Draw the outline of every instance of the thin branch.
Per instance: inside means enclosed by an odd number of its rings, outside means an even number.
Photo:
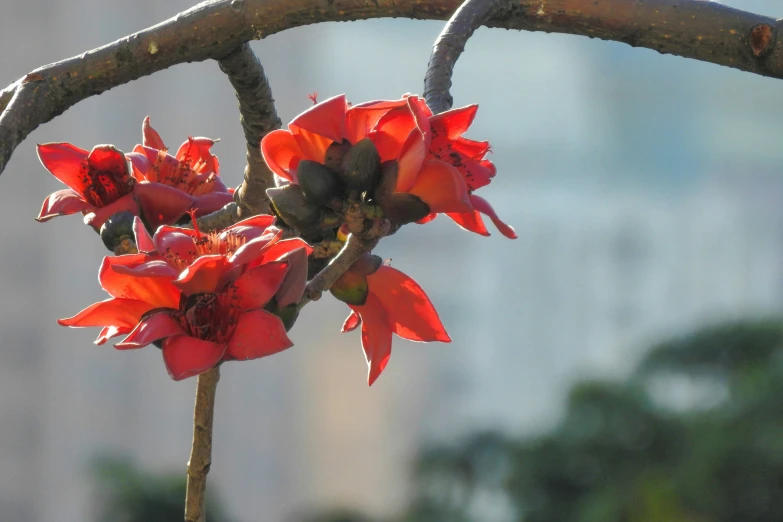
[[[277,113],[271,89],[262,64],[247,42],[227,56],[219,60],[219,66],[228,77],[236,92],[240,113],[240,120],[245,134],[247,150],[247,164],[242,185],[238,189],[235,198],[239,206],[239,215],[246,216],[269,212],[266,189],[274,186],[274,176],[263,159],[260,149],[260,141],[268,133],[281,127],[282,123]]]
[[[219,210],[196,219],[197,223],[200,230],[205,232],[223,229],[236,223],[242,219],[239,210],[239,206],[235,201],[227,204]]]
[[[212,437],[216,388],[220,377],[219,368],[215,367],[198,376],[194,414],[193,439],[190,459],[188,463],[187,476],[187,485],[185,507],[185,522],[206,522],[205,501],[205,496],[207,476],[211,465]]]
[[[450,93],[454,65],[463,51],[467,41],[480,26],[485,24],[501,2],[498,0],[466,0],[457,10],[449,20],[435,41],[425,76],[423,95],[429,107],[435,114],[449,110],[453,104],[453,98]]]
[[[445,19],[459,7],[461,0],[329,0],[212,0],[198,5],[164,22],[81,55],[37,69],[0,92],[0,105],[8,103],[0,118],[0,173],[5,168],[14,149],[38,126],[49,121],[83,99],[179,63],[223,58],[243,43],[291,28],[318,22],[341,21],[386,17],[404,17],[416,19]],[[770,77],[783,78],[783,45],[777,45],[779,30],[783,22],[702,0],[500,0],[497,9],[486,26],[575,34],[615,41],[726,66]],[[9,88],[15,93],[7,103]]]
[[[328,290],[363,254],[371,251],[377,244],[379,239],[363,240],[351,233],[343,247],[327,266],[308,282],[303,296],[298,305],[299,310],[311,301],[316,301],[321,298],[322,293]]]

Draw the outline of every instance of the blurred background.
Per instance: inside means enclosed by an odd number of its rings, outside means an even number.
[[[290,335],[296,347],[268,359],[224,366],[218,391],[211,486],[214,522],[325,522],[408,521],[432,522],[783,521],[783,417],[778,403],[783,379],[780,320],[783,309],[783,87],[779,81],[619,44],[562,35],[480,29],[455,68],[455,105],[481,104],[468,138],[491,141],[499,176],[481,192],[521,236],[516,241],[467,233],[443,217],[426,226],[410,226],[384,241],[377,252],[426,288],[454,341],[451,345],[394,342],[394,354],[383,376],[368,390],[359,335],[338,333],[349,308],[330,297],[306,309]],[[92,344],[98,329],[65,330],[54,322],[104,297],[95,277],[105,247],[77,215],[39,224],[34,221],[44,197],[61,186],[37,161],[35,143],[67,141],[84,148],[109,142],[128,152],[141,138],[141,122],[146,114],[171,149],[193,134],[222,139],[215,147],[227,185],[239,185],[244,164],[243,138],[232,89],[214,62],[179,65],[80,103],[34,133],[17,149],[0,182],[0,510],[2,522],[160,522],[181,519],[182,482],[189,453],[195,379],[177,383],[168,378],[157,349],[122,352]],[[312,105],[306,95],[317,90],[320,100],[345,91],[353,103],[420,91],[432,42],[443,26],[438,22],[388,19],[297,28],[252,44],[268,73],[283,122]],[[7,85],[37,66],[70,57],[161,21],[190,6],[190,1],[29,0],[4,2],[0,21],[0,84]],[[778,0],[733,0],[727,4],[775,17],[783,16]]]

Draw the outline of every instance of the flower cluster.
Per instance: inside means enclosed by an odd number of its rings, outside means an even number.
[[[178,380],[202,373],[222,361],[255,359],[276,353],[293,345],[286,335],[284,320],[291,315],[286,313],[299,300],[304,290],[310,247],[300,239],[282,239],[280,230],[270,224],[274,218],[267,216],[255,216],[242,221],[218,233],[201,233],[196,226],[193,230],[162,226],[151,238],[137,218],[135,230],[141,253],[105,258],[99,272],[100,285],[112,298],[92,305],[70,318],[58,321],[61,325],[76,327],[102,327],[96,344],[102,344],[112,337],[127,334],[126,338],[115,346],[121,349],[140,348],[154,342],[161,342],[163,359],[172,378]]]
[[[495,166],[485,158],[490,149],[489,143],[470,140],[463,137],[476,115],[477,106],[473,105],[433,115],[423,99],[409,94],[399,100],[370,102],[352,106],[340,95],[317,104],[294,119],[285,130],[273,131],[262,140],[261,149],[268,166],[285,181],[299,187],[305,199],[315,205],[339,209],[343,200],[360,199],[376,203],[390,220],[398,224],[428,221],[443,212],[465,229],[489,236],[481,214],[490,218],[502,234],[510,238],[516,237],[512,228],[501,221],[488,202],[472,193],[489,183],[496,173]],[[293,215],[277,204],[278,193],[271,193],[272,199],[280,215],[292,228],[308,230],[298,214]]]
[[[234,196],[218,177],[219,161],[210,151],[215,140],[190,137],[172,156],[146,117],[142,126],[143,142],[126,155],[111,145],[98,145],[90,153],[65,142],[38,146],[42,164],[69,187],[47,197],[38,219],[42,222],[59,215],[81,212],[113,252],[138,252],[103,258],[98,281],[111,298],[92,305],[59,324],[74,327],[101,327],[97,345],[125,334],[117,349],[136,349],[152,344],[160,347],[167,372],[177,380],[197,375],[225,361],[257,359],[291,347],[287,332],[296,320],[308,280],[335,258],[353,233],[368,245],[408,223],[426,223],[442,212],[468,231],[489,236],[483,216],[489,217],[503,235],[515,239],[514,229],[502,222],[487,201],[473,193],[491,182],[497,170],[487,158],[490,145],[463,137],[476,115],[475,105],[433,115],[423,99],[409,94],[398,100],[372,102],[351,106],[342,95],[316,104],[293,120],[286,129],[266,134],[260,145],[266,163],[277,176],[278,186],[267,190],[275,215],[255,215],[219,231],[200,231],[197,218],[221,208]],[[393,334],[415,342],[451,341],[430,299],[414,280],[365,251],[331,286],[331,293],[352,309],[343,326],[344,333],[361,327],[361,341],[368,367],[368,381],[371,386],[389,363]],[[116,236],[135,245],[132,249],[116,248]],[[189,214],[194,228],[178,227]]]
[[[51,143],[38,145],[38,155],[43,166],[69,188],[54,192],[45,199],[37,220],[42,222],[58,216],[82,212],[85,223],[98,230],[109,217],[126,210],[140,216],[152,230],[163,224],[175,224],[193,207],[199,216],[214,212],[233,200],[232,193],[219,178],[219,162],[209,151],[215,141],[207,138],[190,138],[180,146],[175,156],[171,156],[157,132],[150,125],[149,118],[145,118],[143,125],[143,144],[135,146],[132,153],[124,154],[112,145],[97,145],[90,152],[68,143]]]

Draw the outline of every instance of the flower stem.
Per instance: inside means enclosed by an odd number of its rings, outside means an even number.
[[[216,387],[220,377],[219,368],[215,367],[198,376],[194,413],[193,438],[191,453],[187,471],[187,485],[185,505],[185,522],[206,522],[205,502],[206,480],[211,464],[212,436]]]

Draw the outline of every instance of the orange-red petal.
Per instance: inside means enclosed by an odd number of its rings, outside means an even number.
[[[44,167],[58,179],[66,185],[82,195],[85,189],[85,179],[88,167],[87,160],[89,152],[69,143],[48,143],[37,145],[37,151],[39,159]]]
[[[420,198],[429,206],[431,212],[470,212],[472,208],[465,183],[460,174],[455,168],[441,161],[432,160],[425,163],[413,186],[408,192]]]
[[[162,311],[148,316],[141,320],[122,342],[116,344],[115,347],[119,349],[130,349],[143,347],[157,340],[176,335],[186,335],[179,321],[166,311]]]
[[[242,309],[249,310],[263,308],[277,292],[288,270],[288,262],[272,262],[248,270],[232,283],[228,290],[238,297],[237,305]]]
[[[72,317],[64,319],[58,319],[58,324],[71,327],[112,327],[132,329],[138,322],[142,315],[156,306],[139,300],[118,298],[112,298],[91,305]]]
[[[399,336],[410,340],[422,342],[438,341],[447,342],[451,341],[434,307],[423,289],[411,278],[405,274],[389,266],[381,265],[375,273],[368,275],[368,282],[371,296],[378,300],[384,308],[390,328]],[[364,313],[361,319],[366,320]]]
[[[179,291],[173,285],[170,277],[149,276],[143,277],[120,272],[117,268],[122,267],[135,268],[145,262],[148,257],[145,253],[119,256],[108,256],[104,258],[99,270],[98,278],[103,289],[116,298],[123,298],[143,301],[150,304],[151,308],[164,307],[177,308],[179,301]]]
[[[464,107],[449,110],[433,116],[429,120],[434,132],[442,133],[448,139],[453,140],[459,137],[468,130],[474,119],[479,105],[474,104]]]
[[[362,325],[361,332],[362,346],[368,366],[368,385],[372,385],[380,375],[388,363],[391,353],[392,333],[384,307],[374,295],[369,294],[366,303],[361,306],[350,306],[361,315]]]
[[[200,293],[216,292],[223,276],[229,267],[225,257],[218,254],[200,256],[196,259],[180,273],[179,277],[174,281],[174,285],[184,294],[188,296]]]
[[[222,358],[227,348],[225,344],[211,342],[184,335],[176,335],[166,339],[163,344],[163,358],[169,375],[175,380],[180,380],[200,374],[215,366]]]
[[[278,353],[294,345],[287,336],[285,328],[280,318],[268,312],[261,310],[247,311],[239,317],[238,322],[223,358],[227,360],[250,360]]]
[[[471,195],[470,198],[472,205],[477,211],[488,216],[503,235],[511,239],[516,239],[517,236],[513,228],[502,221],[497,215],[493,208],[487,201],[480,197],[475,195]]]
[[[298,183],[298,179],[296,173],[296,167],[304,155],[297,142],[290,131],[280,129],[271,132],[264,137],[261,142],[261,152],[268,166],[274,173],[283,178],[294,183]]]
[[[353,309],[344,322],[341,329],[341,333],[352,331],[361,325],[361,316]]]
[[[61,215],[68,215],[80,212],[90,212],[96,209],[88,203],[73,189],[67,188],[55,192],[51,194],[46,198],[38,215],[35,219],[40,222],[44,222]]]
[[[160,183],[150,182],[146,183],[137,183],[134,187],[134,194],[144,218],[151,228],[155,230],[158,226],[176,222],[193,206],[194,198],[185,192],[176,188]]]
[[[479,212],[477,211],[470,211],[472,212],[458,213],[447,213],[448,218],[449,217],[462,228],[469,231],[474,232],[483,236],[491,236],[487,229]]]
[[[143,142],[143,146],[149,147],[160,150],[167,150],[158,132],[153,129],[150,122],[150,117],[146,116],[143,121],[142,130]]]
[[[341,141],[344,136],[344,123],[347,106],[345,95],[341,94],[328,99],[316,104],[293,119],[289,126],[293,134],[297,133],[295,129],[296,128],[318,135],[332,141]],[[318,161],[323,161],[323,156],[318,160],[314,158],[308,158]]]

